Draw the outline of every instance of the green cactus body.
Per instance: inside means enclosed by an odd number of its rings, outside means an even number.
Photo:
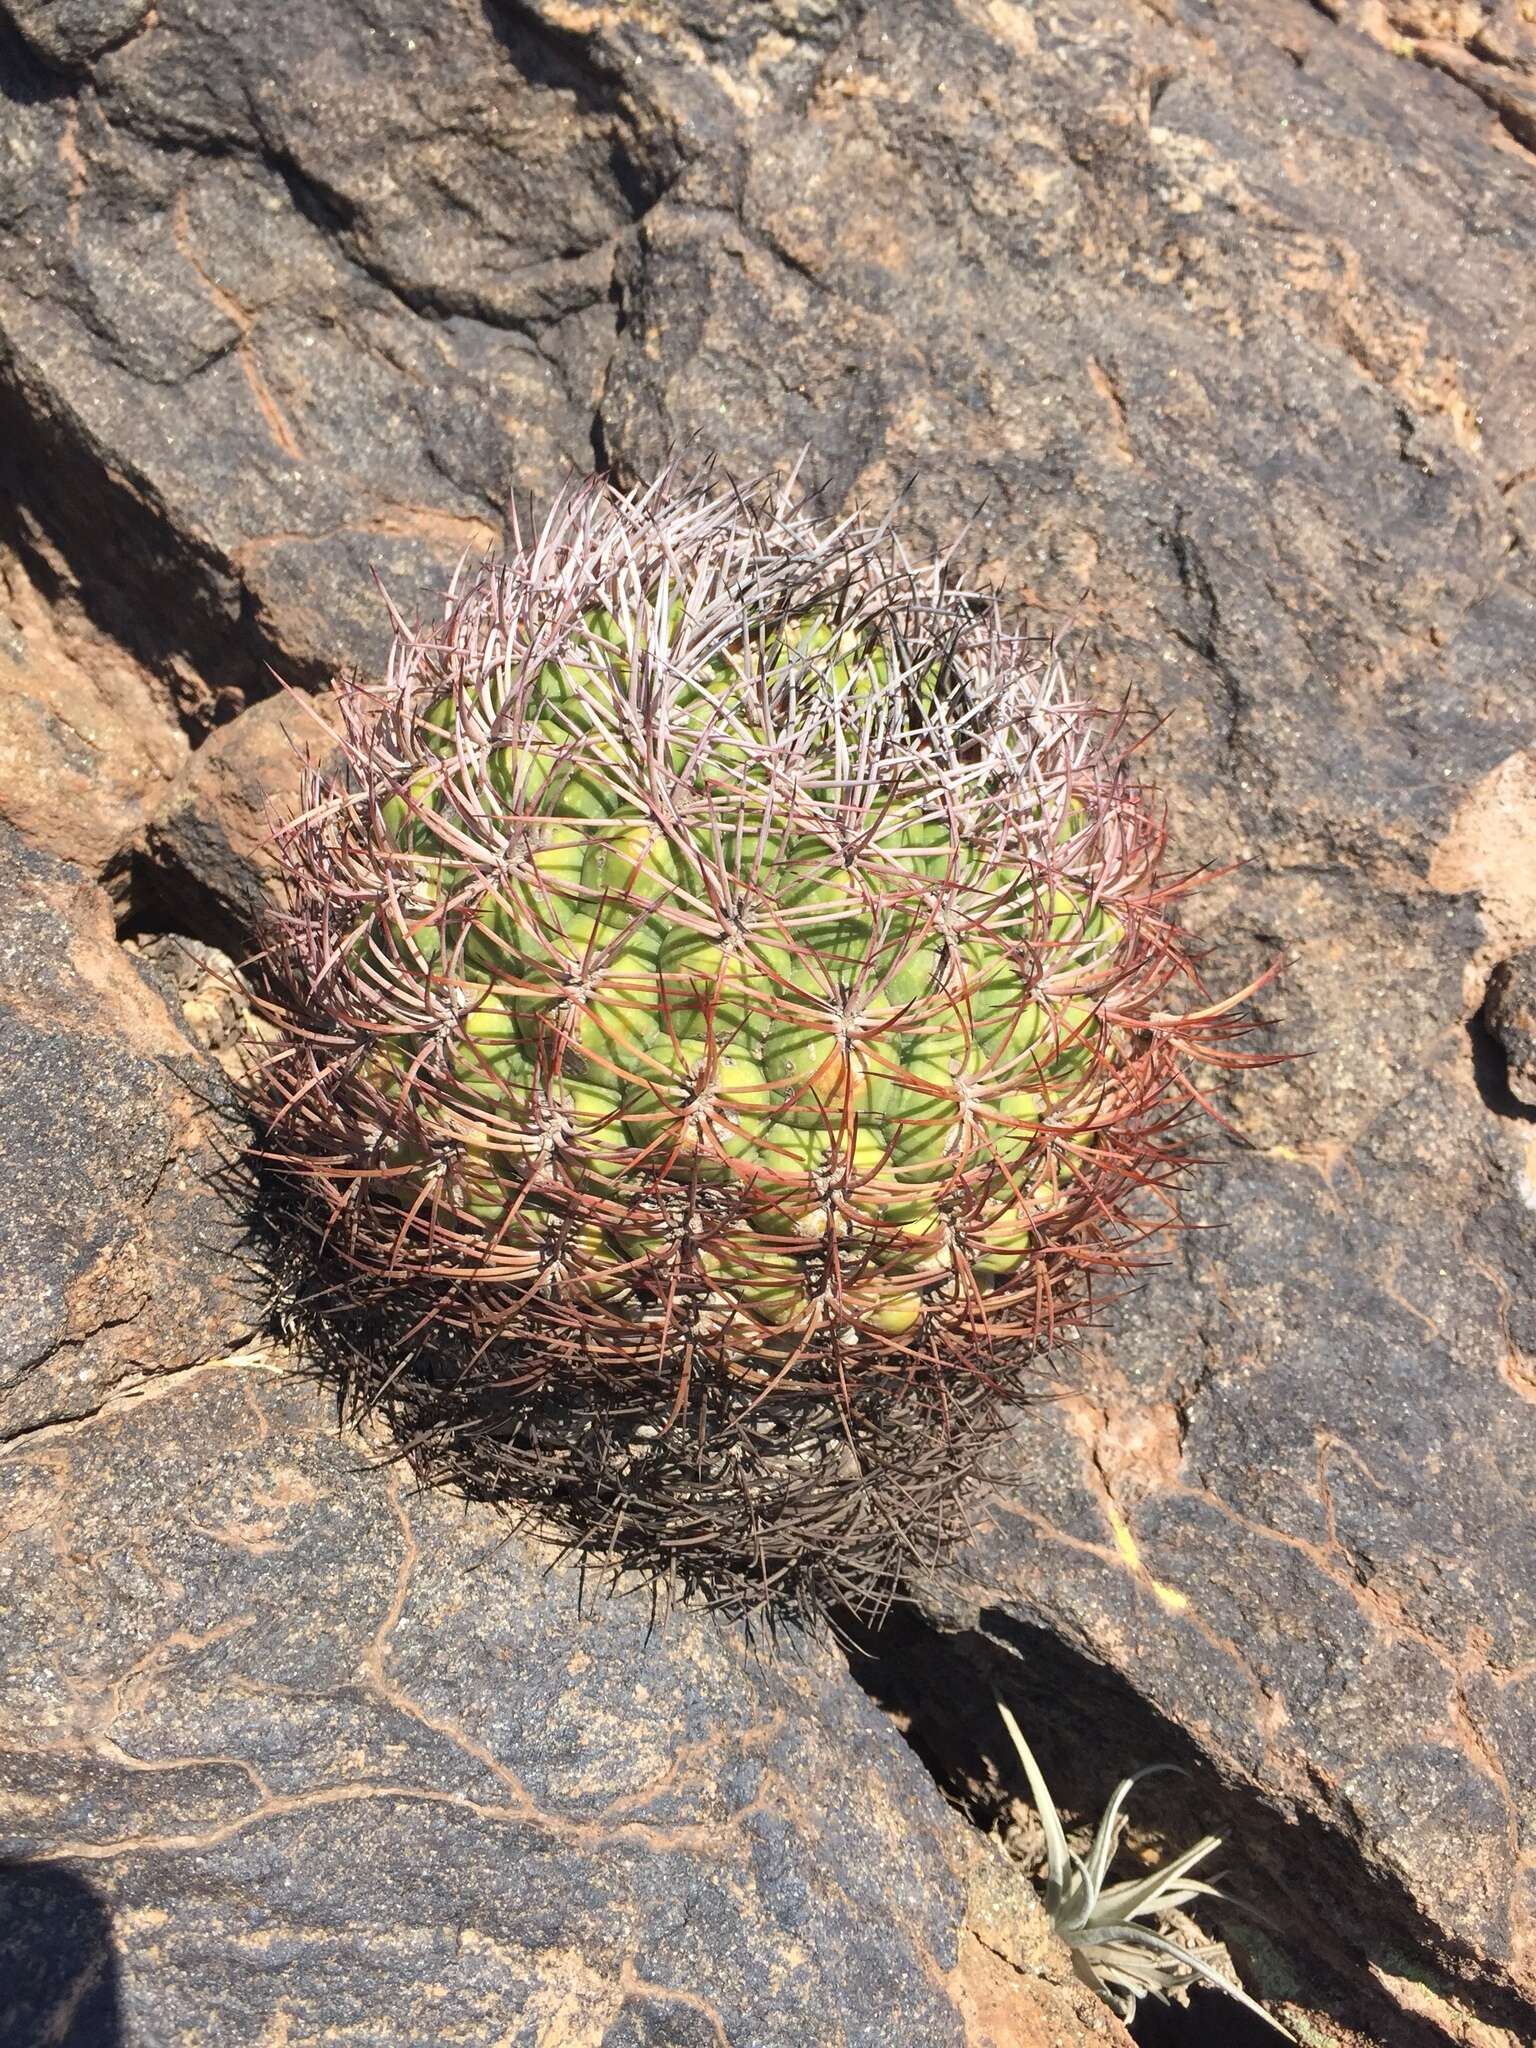
[[[816,1394],[850,1446],[861,1390],[902,1385],[941,1405],[991,1400],[1012,1367],[1082,1313],[1093,1268],[1117,1262],[1124,1203],[1179,1164],[1166,1135],[1183,1100],[1186,1056],[1211,1054],[1230,1005],[1178,1012],[1167,991],[1189,972],[1158,875],[1162,830],[1099,717],[1076,701],[1052,647],[1006,628],[996,604],[911,567],[884,533],[822,528],[783,497],[669,479],[628,497],[590,481],[559,504],[540,534],[455,587],[437,628],[398,631],[387,679],[342,686],[343,765],[313,777],[301,815],[280,839],[289,903],[269,948],[281,1040],[260,1097],[275,1159],[346,1266],[352,1299],[409,1297],[475,1347],[519,1346],[518,1384],[652,1388],[666,1428],[705,1385],[744,1389],[737,1427],[767,1402]]]
[[[938,667],[893,685],[893,651],[872,632],[840,632],[819,606],[778,618],[696,663],[687,600],[644,593],[645,633],[600,604],[586,608],[554,661],[517,660],[424,706],[409,728],[426,766],[379,806],[382,864],[399,882],[353,939],[358,958],[380,961],[415,1015],[360,1064],[359,1079],[396,1104],[404,1079],[455,1149],[449,1199],[494,1240],[497,1265],[577,1308],[628,1306],[639,1321],[679,1291],[736,1354],[804,1343],[820,1329],[898,1339],[958,1299],[962,1271],[995,1296],[1027,1263],[1034,1219],[1055,1197],[1064,1134],[1084,1152],[1112,1053],[1112,1027],[1085,992],[1105,983],[1125,934],[1096,899],[1094,872],[1043,856],[1047,811],[1028,829],[935,814],[943,752],[922,753],[925,721],[942,699]],[[919,772],[866,789],[852,740],[908,751]],[[384,1183],[393,1203],[420,1206],[440,1162],[430,1153]],[[443,1003],[455,1018],[445,1055],[437,1045]]]

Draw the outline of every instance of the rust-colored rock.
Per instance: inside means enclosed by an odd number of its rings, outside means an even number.
[[[40,848],[100,875],[140,829],[187,759],[187,743],[164,691],[119,645],[92,627],[74,597],[59,589],[51,599],[35,585],[18,556],[0,547],[0,817]]]
[[[334,711],[331,696],[286,692],[260,701],[211,734],[191,756],[147,823],[137,857],[145,866],[136,876],[136,894],[154,905],[154,919],[168,929],[197,932],[241,958],[247,952],[276,872],[268,844],[272,823],[296,807],[303,757],[327,752]]]

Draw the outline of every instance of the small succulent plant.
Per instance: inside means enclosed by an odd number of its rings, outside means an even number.
[[[560,1505],[577,1537],[772,1594],[806,1570],[858,1602],[951,1535],[978,1446],[1039,1349],[1082,1317],[1095,1270],[1125,1267],[1131,1240],[1168,1216],[1192,1061],[1222,1057],[1235,1005],[1203,1000],[1172,915],[1161,825],[1117,727],[1080,701],[1051,640],[1009,628],[995,599],[957,588],[943,565],[913,566],[887,529],[818,522],[784,489],[672,473],[630,494],[592,478],[565,494],[540,529],[456,581],[437,624],[411,628],[398,614],[387,676],[340,683],[341,765],[312,773],[300,813],[277,840],[287,891],[263,964],[279,1044],[257,1088],[267,1154],[330,1263],[327,1300],[372,1324],[352,1352],[369,1398],[396,1409],[422,1462],[468,1483]],[[1127,1220],[1148,1189],[1163,1207]]]
[[[1119,1782],[1102,1816],[1085,1858],[1073,1853],[1045,1779],[1011,1711],[999,1702],[1000,1713],[1024,1769],[1044,1837],[1046,1857],[1045,1911],[1071,1952],[1075,1971],[1123,2020],[1131,2021],[1140,1998],[1179,1999],[1198,1983],[1212,1985],[1240,2003],[1288,2041],[1295,2038],[1243,1990],[1215,1969],[1205,1953],[1183,1945],[1168,1933],[1168,1919],[1197,1898],[1227,1899],[1219,1886],[1190,1874],[1221,1846],[1221,1837],[1209,1835],[1152,1872],[1111,1885],[1105,1882],[1126,1823],[1125,1800],[1138,1782],[1172,1765],[1152,1765]]]

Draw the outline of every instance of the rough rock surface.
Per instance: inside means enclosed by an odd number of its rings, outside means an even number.
[[[1013,0],[612,0],[330,0],[285,11],[283,35],[239,0],[0,0],[0,61],[11,97],[0,147],[0,481],[26,508],[16,544],[40,586],[76,591],[89,627],[132,655],[152,794],[91,797],[88,843],[41,800],[14,822],[96,870],[118,853],[142,924],[182,916],[219,943],[250,906],[222,754],[177,776],[181,749],[272,686],[378,654],[374,563],[407,607],[429,605],[459,549],[492,533],[507,485],[539,492],[594,453],[635,474],[693,435],[743,468],[809,448],[834,497],[909,488],[909,522],[968,554],[1087,637],[1086,679],[1166,719],[1148,751],[1187,861],[1246,859],[1195,908],[1223,985],[1288,959],[1266,1007],[1301,1063],[1224,1091],[1237,1132],[1171,1268],[1151,1275],[1103,1347],[1061,1366],[1068,1397],[1022,1422],[1013,1470],[958,1590],[932,1596],[926,1653],[951,1684],[1112,1681],[1138,1734],[1206,1766],[1248,1868],[1272,1878],[1292,1962],[1323,1934],[1404,2042],[1515,2043],[1536,2031],[1533,1463],[1536,1138],[1489,1080],[1478,1024],[1494,966],[1536,941],[1536,772],[1529,687],[1536,657],[1536,139],[1529,9],[1389,0],[1075,0],[1045,10]],[[59,708],[20,667],[0,675],[29,734]],[[111,736],[73,770],[82,794],[122,759]],[[242,720],[220,747],[257,764],[266,741]]]
[[[286,7],[280,32],[242,0],[175,0],[124,28],[121,9],[75,0],[68,9],[12,4],[3,60],[10,88],[0,193],[5,458],[39,527],[86,579],[102,621],[168,681],[194,731],[271,689],[270,660],[293,680],[320,679],[340,655],[377,656],[383,641],[373,570],[416,602],[496,530],[507,483],[545,492],[566,462],[588,459],[596,374],[614,322],[607,302],[616,238],[666,185],[676,146],[645,92],[579,62],[581,40],[511,1]]]
[[[961,1824],[831,1650],[772,1657],[692,1616],[653,1629],[644,1597],[578,1606],[578,1585],[487,1511],[413,1498],[339,1436],[319,1395],[255,1356],[166,1379],[139,1402],[40,1433],[0,1457],[0,1560],[9,1611],[0,1680],[0,1806],[11,1869],[0,1869],[0,2037],[7,2042],[494,2042],[622,2048],[889,2048],[1026,2048],[1127,2038],[1041,1941],[1039,1909],[1027,1907],[1000,2001],[996,1887],[976,1880],[978,1931],[966,1927],[967,1879],[981,1862]]]
[[[189,753],[169,697],[121,647],[91,626],[63,564],[35,548],[28,549],[36,576],[18,553],[0,543],[0,818],[35,845],[96,874],[110,868],[164,798]]]
[[[241,958],[248,951],[275,869],[269,848],[272,823],[296,809],[304,762],[328,753],[328,721],[335,713],[328,692],[309,697],[290,692],[258,702],[236,720],[215,729],[165,790],[134,845],[133,862],[148,864],[131,893],[153,904],[153,915],[168,930],[201,933]]]
[[[1098,687],[1135,690],[1169,720],[1151,754],[1173,796],[1180,853],[1249,860],[1194,911],[1228,985],[1286,955],[1271,1041],[1307,1054],[1303,1064],[1225,1092],[1246,1145],[1195,1198],[1200,1233],[1126,1311],[1107,1354],[1066,1364],[1069,1399],[1024,1421],[1000,1508],[935,1617],[1005,1646],[1029,1623],[1124,1676],[1161,1726],[1184,1731],[1241,1800],[1244,1861],[1295,1884],[1294,1924],[1324,1927],[1362,1975],[1427,1981],[1397,2000],[1431,2038],[1483,2023],[1523,2040],[1535,2014],[1536,1559],[1531,1540],[1536,1171],[1529,1131],[1480,1095],[1467,1024],[1482,1001],[1488,948],[1518,901],[1519,831],[1497,840],[1470,823],[1530,736],[1536,609],[1530,550],[1536,464],[1536,161],[1453,80],[1295,8],[872,8],[825,67],[801,121],[753,128],[727,204],[696,165],[643,223],[603,416],[610,450],[639,470],[692,431],[752,463],[805,436],[838,489],[880,493],[912,475],[911,514],[947,537],[963,511],[997,574],[1090,629]],[[1480,845],[1462,873],[1436,847]]]
[[[1536,1111],[1536,948],[1528,948],[1498,963],[1490,977],[1483,1017],[1486,1028],[1502,1054],[1504,1070],[1502,1081],[1520,1110]]]
[[[114,938],[108,900],[79,873],[10,837],[0,848],[0,1153],[0,1438],[93,1409],[112,1393],[235,1347],[266,1315],[267,1291],[248,1245],[249,1186],[238,1159],[244,1132],[217,1071],[209,1069],[158,988],[141,977]]]

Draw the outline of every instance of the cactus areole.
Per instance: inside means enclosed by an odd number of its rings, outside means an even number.
[[[1080,702],[1050,639],[1011,629],[997,603],[909,561],[890,531],[816,520],[783,489],[671,475],[628,495],[597,479],[569,490],[537,532],[457,580],[436,625],[397,628],[386,678],[340,684],[341,765],[312,773],[300,813],[278,835],[286,892],[266,960],[278,1036],[258,1088],[268,1154],[328,1262],[334,1300],[395,1333],[368,1395],[411,1405],[415,1436],[461,1479],[499,1469],[609,1543],[627,1518],[659,1557],[687,1552],[764,1587],[850,1545],[864,1564],[820,1577],[845,1594],[899,1574],[905,1550],[938,1546],[978,1435],[1044,1345],[1084,1315],[1091,1276],[1166,1216],[1191,1059],[1219,1053],[1231,1006],[1199,1004],[1159,870],[1164,834],[1115,725]]]

